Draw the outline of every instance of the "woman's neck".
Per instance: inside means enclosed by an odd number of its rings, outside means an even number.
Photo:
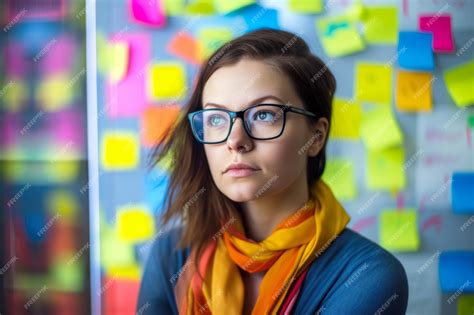
[[[305,179],[288,187],[282,191],[247,202],[241,204],[242,218],[246,236],[248,238],[258,242],[262,241],[268,237],[276,226],[282,221],[301,208],[306,204],[309,198],[308,188]]]

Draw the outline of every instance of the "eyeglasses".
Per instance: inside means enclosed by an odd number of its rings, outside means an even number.
[[[286,105],[274,104],[267,104],[265,103],[252,106],[244,110],[236,112],[218,108],[205,109],[190,113],[187,116],[191,126],[195,138],[200,142],[206,144],[215,144],[225,142],[230,134],[231,130],[236,118],[241,118],[246,132],[249,137],[256,140],[269,140],[279,137],[283,132],[285,126],[286,116],[286,112],[292,112],[314,118],[320,118],[313,113],[303,109]]]

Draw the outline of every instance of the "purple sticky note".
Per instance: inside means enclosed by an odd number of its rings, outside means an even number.
[[[158,27],[162,27],[165,25],[166,19],[161,1],[159,0],[130,0],[130,13],[134,21],[141,23],[151,26]]]
[[[69,148],[75,148],[81,151],[85,148],[85,144],[84,137],[85,133],[84,126],[85,126],[84,119],[82,113],[76,110],[66,110],[55,114],[53,119],[49,120],[51,131],[57,144],[65,150]]]
[[[423,15],[419,17],[419,31],[431,32],[433,35],[433,40],[432,47],[435,52],[452,52],[454,48],[451,25],[451,15]]]
[[[60,72],[68,72],[73,70],[74,63],[76,60],[77,45],[75,39],[70,36],[65,35],[57,38],[54,38],[46,44],[44,48],[46,52],[43,54],[39,53],[39,54],[35,56],[33,60],[39,63],[41,71],[45,74],[52,74]]]
[[[6,73],[11,77],[21,77],[26,76],[28,70],[26,61],[25,52],[25,48],[22,43],[12,41],[8,42],[5,47],[4,62]]]
[[[117,83],[106,82],[106,104],[101,105],[106,107],[107,112],[110,117],[139,117],[144,109],[147,105],[146,92],[146,78],[148,65],[151,61],[151,40],[149,35],[145,33],[132,33],[121,36],[121,40],[129,42],[130,51],[129,64],[127,75]],[[99,108],[100,112],[104,108]]]

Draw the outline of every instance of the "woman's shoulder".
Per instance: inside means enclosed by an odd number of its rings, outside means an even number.
[[[301,296],[296,307],[296,314],[316,313],[321,310],[330,311],[329,313],[347,313],[358,314],[384,312],[384,314],[405,314],[408,297],[408,283],[404,267],[395,256],[377,244],[356,232],[345,228],[311,265],[302,288]]]

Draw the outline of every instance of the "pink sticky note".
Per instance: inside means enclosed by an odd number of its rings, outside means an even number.
[[[84,136],[85,132],[84,128],[85,124],[83,114],[76,110],[66,110],[55,114],[48,122],[49,123],[50,131],[54,136],[56,143],[63,147],[72,147],[76,148],[80,150],[84,149]]]
[[[114,117],[139,117],[144,109],[147,105],[146,94],[146,80],[147,68],[151,61],[151,40],[148,34],[142,33],[130,33],[122,36],[121,40],[129,42],[129,64],[128,71],[125,77],[116,84],[109,82],[106,83],[106,104],[101,105],[106,106],[109,116]]]
[[[134,21],[152,26],[158,27],[162,27],[165,25],[166,19],[161,1],[159,0],[130,0],[130,14]]]
[[[451,25],[451,15],[421,15],[419,18],[419,31],[431,32],[433,35],[433,43],[432,43],[434,52],[452,52],[454,48]]]
[[[53,73],[72,71],[73,66],[76,61],[77,44],[74,38],[70,36],[65,35],[58,38],[54,38],[50,41],[45,46],[48,50],[46,54],[41,55],[39,54],[35,57],[40,66],[41,71],[46,74],[55,74]]]
[[[4,58],[4,64],[6,69],[6,73],[11,77],[24,77],[27,72],[27,66],[25,52],[25,48],[22,43],[18,42],[10,41],[6,44]]]

